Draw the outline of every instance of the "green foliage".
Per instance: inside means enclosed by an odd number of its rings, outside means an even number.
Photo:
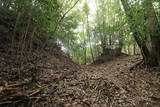
[[[61,23],[59,23],[59,21],[63,16],[66,11],[67,8],[67,11],[70,7],[70,4],[63,4],[62,1],[58,0],[24,0],[26,1],[20,0],[4,0],[6,1],[1,0],[0,9],[1,7],[0,13],[1,13],[0,17],[4,18],[3,17],[3,15],[9,18],[10,19],[14,20],[12,29],[14,29],[10,32],[17,35],[15,35],[17,39],[23,38],[23,35],[27,35],[28,40],[30,37],[31,39],[31,34],[33,33],[35,37],[40,37],[48,39],[52,38],[57,39],[57,38],[60,39],[65,42],[65,41],[69,39],[74,38],[73,35],[75,34],[74,31],[76,28],[78,24],[78,12],[73,12],[65,17]],[[69,0],[73,2],[75,0]],[[4,21],[6,19],[5,17]]]
[[[92,58],[92,53],[96,57],[101,54],[102,54],[105,48],[113,49],[118,48],[122,48],[122,51],[126,49],[128,45],[134,46],[135,42],[132,37],[133,33],[129,27],[129,23],[130,23],[135,30],[141,34],[140,39],[142,40],[146,40],[150,32],[146,28],[147,24],[146,19],[147,11],[145,7],[146,0],[137,0],[139,1],[130,0],[129,8],[132,8],[128,12],[128,14],[131,14],[132,20],[129,22],[127,17],[123,9],[119,0],[95,0],[96,4],[96,12],[92,15],[92,9],[88,6],[90,6],[90,1],[79,1],[82,2],[76,5],[74,4],[77,3],[77,0],[0,0],[0,31],[4,36],[8,28],[11,34],[7,35],[13,35],[14,39],[21,40],[24,38],[24,35],[27,35],[26,39],[29,40],[33,37],[38,38],[42,38],[46,40],[57,40],[64,49],[65,52],[76,62],[82,64],[86,64],[87,62],[91,62]],[[157,15],[157,19],[160,20],[160,2],[157,0],[153,0],[154,8]],[[75,9],[71,7],[75,5]]]
[[[89,7],[88,5],[86,1],[83,6],[83,10],[85,14],[89,15],[89,10],[90,12]]]
[[[23,35],[20,32],[21,30],[22,32],[26,30],[26,25],[29,24],[29,30],[31,33],[34,28],[35,28],[39,34],[43,36],[47,36],[47,33],[53,31],[54,28],[57,22],[57,21],[60,17],[61,16],[59,12],[60,11],[60,7],[57,1],[43,0],[24,0],[26,1],[19,0],[15,0],[11,1],[9,0],[4,2],[5,5],[0,6],[7,11],[11,14],[15,14],[16,16],[14,17],[18,19],[16,20],[15,20],[17,33],[20,33],[19,35]]]

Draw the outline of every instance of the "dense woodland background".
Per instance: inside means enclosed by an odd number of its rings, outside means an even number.
[[[117,67],[118,71],[122,68],[133,70],[137,67],[159,70],[160,64],[160,0],[0,0],[0,81],[0,90],[1,96],[0,105],[14,103],[13,98],[20,99],[34,98],[32,96],[40,92],[43,87],[36,85],[33,89],[28,87],[22,90],[31,90],[26,92],[27,95],[22,94],[22,95],[17,94],[17,89],[12,86],[21,86],[25,82],[31,81],[34,82],[41,78],[40,84],[48,84],[49,90],[50,86],[49,83],[62,80],[67,81],[66,79],[69,74],[73,75],[76,70],[82,71],[91,70],[91,72],[98,71],[103,71],[104,67],[108,65],[111,65],[107,70],[114,68],[114,63],[121,67]],[[106,61],[114,61],[106,65],[104,66],[99,66],[100,68],[83,68],[83,65],[88,66],[92,65],[97,66],[106,62]],[[57,69],[63,69],[57,77],[59,80],[53,79],[51,72]],[[93,85],[97,81],[103,81],[94,79],[92,80],[87,80],[88,86]],[[130,64],[129,60],[137,64],[131,66],[124,64],[127,68],[120,65],[126,63]],[[45,73],[41,77],[39,73],[42,69],[49,69],[52,71],[43,70]],[[128,59],[120,59],[116,63],[114,59],[124,56]],[[130,58],[130,55],[138,55],[138,57]],[[18,83],[7,82],[9,81],[14,81],[18,79]],[[71,69],[66,74],[65,69]],[[48,83],[43,82],[48,77]],[[116,85],[113,90],[118,90]],[[80,79],[77,84],[83,82]],[[12,97],[5,97],[10,95],[11,92]],[[72,80],[76,80],[77,76]],[[50,96],[52,92],[48,92]],[[112,98],[107,101],[112,101]],[[28,78],[32,76],[32,79]],[[11,83],[13,85],[7,85]],[[83,74],[82,79],[85,74]],[[82,70],[80,70],[82,66]],[[23,83],[21,83],[23,79]],[[68,105],[64,106],[68,107]]]
[[[115,52],[117,53],[123,52],[129,54],[138,54],[142,53],[145,64],[153,66],[159,66],[160,56],[160,50],[159,43],[160,39],[159,34],[159,0],[97,0],[94,1],[96,6],[91,8],[96,8],[95,14],[91,16],[90,13],[89,1],[73,0],[65,1],[67,0],[30,0],[26,1],[16,0],[0,0],[1,10],[0,19],[1,24],[0,28],[1,34],[1,45],[4,45],[4,42],[11,43],[10,46],[14,47],[14,45],[18,46],[21,51],[26,50],[35,50],[35,48],[46,49],[52,50],[53,43],[58,43],[62,49],[70,58],[76,62],[81,64],[85,64],[89,62],[93,62],[96,58],[102,54],[107,54],[114,49]],[[15,42],[19,41],[19,44],[14,44]]]

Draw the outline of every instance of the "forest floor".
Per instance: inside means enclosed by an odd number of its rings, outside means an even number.
[[[14,85],[11,81],[11,77],[9,82],[5,82],[5,84],[0,83],[0,93],[2,93],[0,96],[0,105],[12,107],[14,106],[27,107],[34,105],[34,107],[160,107],[160,71],[159,73],[156,67],[151,69],[147,68],[136,68],[131,70],[131,66],[132,67],[142,60],[140,56],[128,56],[116,58],[115,60],[106,62],[102,64],[96,65],[79,65],[75,64],[70,60],[63,56],[61,56],[58,60],[56,54],[52,58],[47,55],[42,57],[47,67],[41,65],[41,71],[38,77],[34,82],[34,88],[31,84],[29,88],[23,87],[23,93],[27,93],[25,97],[20,94],[16,86],[22,86],[22,84],[18,84],[17,80]],[[28,102],[24,101],[20,105],[21,100],[27,98],[31,99]],[[2,72],[0,74],[1,78],[7,74]],[[16,94],[10,93],[10,89],[11,90],[17,93]],[[16,95],[16,99],[11,99]],[[23,81],[29,81],[28,78]],[[26,89],[30,91],[24,92]]]
[[[78,68],[72,67],[74,68],[64,69],[60,71],[48,70],[47,74],[46,71],[41,78],[41,81],[46,81],[49,86],[48,92],[50,93],[45,103],[48,107],[48,105],[58,107],[114,107],[160,107],[160,72],[156,72],[152,69],[137,68],[132,70],[129,69],[141,61],[141,56],[129,56],[127,57],[120,57],[112,61],[106,62],[104,64],[96,65],[82,66]],[[44,102],[41,103],[44,104]]]

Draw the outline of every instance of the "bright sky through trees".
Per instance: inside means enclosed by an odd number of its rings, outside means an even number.
[[[90,14],[93,15],[96,13],[96,1],[94,0],[88,0],[88,2],[90,10]],[[92,16],[89,18],[92,19]]]

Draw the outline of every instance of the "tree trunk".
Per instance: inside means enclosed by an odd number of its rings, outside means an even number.
[[[144,8],[145,8],[147,14],[145,15],[147,16],[146,19],[146,28],[150,35],[151,46],[150,53],[150,60],[149,64],[152,66],[160,66],[160,28],[159,24],[155,11],[153,7],[153,0],[145,0],[144,4]]]
[[[136,55],[136,44],[134,42],[133,47],[133,55]]]
[[[153,33],[154,35],[156,31],[157,32],[157,36],[155,35],[153,36],[152,34],[151,39],[152,46],[151,53],[149,50],[146,45],[145,41],[141,40],[140,37],[141,36],[143,35],[139,34],[141,33],[134,30],[136,29],[133,29],[137,26],[131,21],[133,21],[132,19],[133,17],[131,13],[128,12],[130,12],[130,8],[128,2],[128,0],[121,0],[123,7],[128,18],[129,25],[131,30],[133,33],[133,35],[139,47],[140,47],[143,58],[146,65],[153,66],[158,66],[158,63],[160,63],[159,59],[160,57],[160,51],[159,47],[160,49],[159,43],[160,43],[159,39],[160,37],[158,37],[159,35],[159,30],[157,30],[155,31],[156,28],[159,28],[154,25],[158,25],[157,24],[153,24],[153,22],[149,25],[153,25],[155,27],[151,27],[149,28]],[[149,10],[147,11],[150,12],[152,12],[153,15],[153,11]],[[147,0],[145,1],[149,1],[151,0]],[[151,6],[153,5],[151,4],[150,4]],[[149,14],[151,13],[147,13]],[[149,18],[148,16],[147,18]],[[156,23],[158,23],[157,21]],[[147,7],[148,9],[148,6]],[[151,19],[151,16],[150,17]],[[154,20],[155,22],[155,19]],[[150,21],[151,23],[151,20]]]
[[[89,39],[89,43],[91,55],[92,60],[94,63],[94,57],[92,48],[91,43],[91,37],[89,29],[89,23],[88,14],[87,16],[87,35]]]

